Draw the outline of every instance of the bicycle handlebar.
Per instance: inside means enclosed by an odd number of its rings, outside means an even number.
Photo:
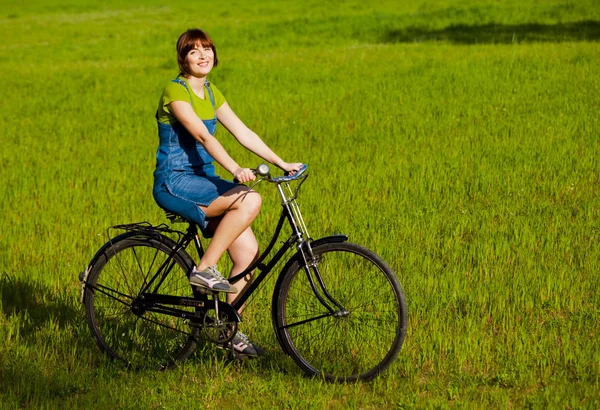
[[[297,172],[292,175],[288,175],[287,171],[284,176],[278,177],[273,177],[275,178],[270,177],[269,166],[263,163],[258,166],[253,172],[257,175],[264,177],[267,181],[275,183],[287,182],[295,180],[300,178],[308,168],[306,164],[302,164],[301,168]]]
[[[287,175],[288,174],[286,171],[286,175],[280,177],[270,177],[270,169],[268,165],[263,163],[257,166],[256,169],[252,169],[252,172],[256,175],[261,177],[268,182],[277,183],[287,182],[299,179],[305,172],[308,168],[306,164],[302,164],[302,167],[295,174],[291,175]],[[234,178],[234,182],[238,183],[237,179]]]

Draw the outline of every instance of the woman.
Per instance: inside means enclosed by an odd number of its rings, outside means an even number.
[[[228,293],[227,299],[230,304],[237,295],[252,280],[249,276],[238,282],[237,288],[226,281],[215,267],[224,252],[228,251],[233,263],[231,275],[238,274],[248,267],[258,254],[258,245],[250,226],[260,210],[261,200],[259,194],[245,186],[222,179],[216,175],[213,163],[215,160],[239,182],[245,183],[256,178],[251,169],[241,167],[233,160],[214,136],[217,120],[245,147],[257,155],[287,172],[293,173],[300,169],[301,163],[287,163],[278,156],[236,116],[218,89],[207,81],[208,74],[218,63],[216,50],[213,42],[206,33],[198,29],[190,29],[181,35],[177,43],[177,53],[180,75],[169,83],[162,94],[157,113],[160,144],[158,149],[153,192],[154,197],[159,206],[198,224],[205,234],[213,235],[204,255],[190,275],[190,284]],[[245,335],[238,331],[233,341],[234,348],[240,353],[251,356],[262,355],[262,349],[251,343]]]

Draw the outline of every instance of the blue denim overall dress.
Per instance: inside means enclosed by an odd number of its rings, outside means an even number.
[[[215,174],[214,160],[204,148],[179,122],[172,124],[163,124],[157,120],[158,125],[159,145],[156,157],[156,168],[154,174],[153,196],[158,205],[165,210],[173,212],[198,225],[202,229],[206,228],[207,223],[204,212],[198,206],[207,206],[220,196],[238,185],[234,183],[224,180]],[[211,135],[215,134],[217,121],[214,96],[207,80],[205,86],[213,108],[214,116],[211,120],[202,120]],[[191,93],[187,86],[186,82],[180,79],[176,79],[171,81],[181,84],[190,95],[190,104],[193,104]]]

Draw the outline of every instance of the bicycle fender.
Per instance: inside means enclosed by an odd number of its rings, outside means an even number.
[[[80,300],[81,303],[84,303],[85,289],[87,282],[88,277],[90,272],[97,261],[105,252],[107,248],[111,246],[115,243],[120,241],[131,237],[143,235],[148,236],[148,233],[140,231],[129,231],[108,240],[96,253],[88,264],[86,269],[84,272],[80,272],[78,278],[81,283]],[[171,240],[170,238],[162,236],[164,237],[160,239],[162,240],[166,239]]]
[[[335,242],[337,243],[344,242],[348,241],[348,236],[345,234],[337,234],[329,236],[323,237],[313,241],[310,243],[311,247],[321,245],[319,244],[330,242]]]
[[[127,232],[112,238],[103,245],[96,253],[92,258],[88,264],[84,272],[80,272],[78,278],[81,283],[80,296],[80,303],[84,303],[85,294],[85,290],[89,274],[96,262],[109,246],[111,246],[113,243],[132,236],[132,232]]]
[[[345,234],[336,234],[317,239],[310,242],[311,248],[319,246],[323,244],[330,243],[339,243],[348,241],[348,236]],[[296,252],[287,262],[281,270],[280,273],[286,272],[294,262],[301,260],[301,256],[300,252]],[[279,288],[279,284],[283,279],[283,275],[280,275],[276,283],[275,289]]]
[[[277,296],[282,283],[286,275],[284,273],[288,271],[294,263],[299,263],[302,258],[300,252],[296,252],[287,262],[281,270],[273,292],[271,310],[273,327],[275,327],[275,317],[277,310],[277,305],[278,301]],[[326,236],[310,242],[311,249],[312,248],[328,243],[339,243],[348,241],[348,236],[345,234],[335,234],[337,235]],[[275,331],[279,343],[286,354],[290,353],[285,349],[285,345],[279,338],[279,332]]]

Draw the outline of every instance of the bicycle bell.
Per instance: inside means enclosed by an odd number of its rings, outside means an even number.
[[[264,164],[260,164],[256,169],[256,174],[265,177],[269,175],[270,170],[268,165],[263,163]]]

